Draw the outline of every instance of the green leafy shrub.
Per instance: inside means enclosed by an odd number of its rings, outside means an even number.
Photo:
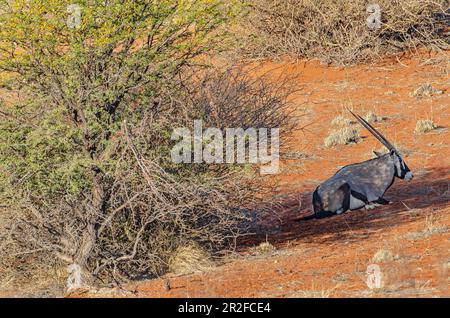
[[[81,266],[84,282],[116,282],[158,275],[166,271],[170,254],[186,241],[193,241],[210,251],[216,251],[243,230],[241,224],[246,218],[244,206],[251,188],[239,174],[190,165],[175,165],[169,160],[170,134],[175,126],[188,126],[200,114],[186,87],[194,84],[184,81],[182,75],[203,54],[222,50],[232,43],[228,29],[244,9],[239,1],[200,0],[196,1],[171,0],[151,1],[80,1],[81,17],[79,25],[67,24],[69,1],[16,1],[11,4],[2,0],[0,6],[0,72],[14,75],[13,89],[20,92],[21,99],[0,107],[0,200],[9,210],[0,238],[1,268],[12,268],[19,263],[33,263],[33,269],[76,264]]]

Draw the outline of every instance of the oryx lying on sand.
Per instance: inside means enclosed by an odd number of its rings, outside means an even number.
[[[314,192],[312,200],[313,205],[314,215],[306,218],[320,218],[336,214],[340,214],[348,210],[355,210],[363,207],[370,209],[380,204],[387,204],[391,203],[383,198],[384,194],[394,182],[395,177],[409,181],[414,177],[396,148],[380,133],[365,120],[363,118],[349,110],[352,115],[389,150],[389,153],[382,155],[375,153],[377,158],[354,164],[348,165],[339,170],[335,175],[318,186]]]

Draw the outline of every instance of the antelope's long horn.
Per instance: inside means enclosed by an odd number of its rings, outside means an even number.
[[[347,109],[362,125],[380,141],[384,146],[390,150],[396,150],[394,146],[378,131],[372,126],[364,119],[360,116],[354,113],[349,109],[347,107]]]

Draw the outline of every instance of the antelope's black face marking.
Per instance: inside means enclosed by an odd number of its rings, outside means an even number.
[[[392,152],[391,150],[391,155],[394,160],[395,166],[395,173],[398,178],[403,179],[407,181],[409,181],[413,179],[413,175],[401,156],[399,155],[397,151],[393,150]]]

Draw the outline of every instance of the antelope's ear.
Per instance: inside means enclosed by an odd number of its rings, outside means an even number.
[[[375,151],[372,152],[378,157],[381,157],[383,155],[379,152]]]
[[[392,157],[395,153],[396,155],[396,151],[397,150],[394,149],[390,150],[390,154]]]

